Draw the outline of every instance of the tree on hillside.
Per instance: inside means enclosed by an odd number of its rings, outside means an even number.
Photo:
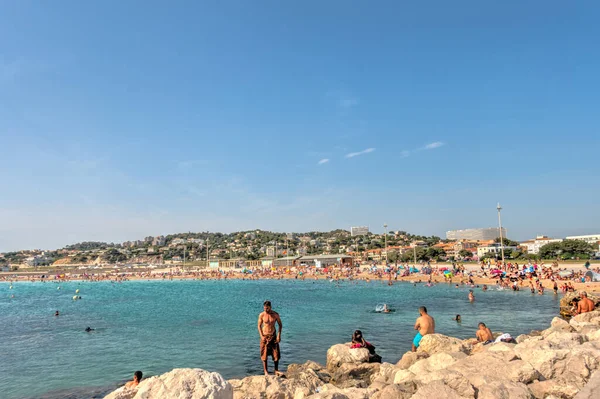
[[[516,241],[512,240],[508,238],[503,238],[502,241],[504,246],[517,246],[520,244]],[[497,243],[500,243],[500,237],[499,237],[495,239],[496,244]]]
[[[459,256],[463,258],[471,258],[473,255],[471,251],[464,249],[463,249],[459,251]]]
[[[541,247],[539,251],[540,257],[546,259],[553,259],[557,258],[564,259],[578,258],[587,259],[594,253],[594,249],[592,245],[580,240],[563,240],[565,241],[547,244]]]

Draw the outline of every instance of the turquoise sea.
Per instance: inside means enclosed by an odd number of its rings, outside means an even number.
[[[422,284],[396,283],[392,286],[379,282],[344,282],[284,280],[267,280],[253,281],[230,280],[226,281],[146,281],[126,282],[14,283],[11,290],[8,283],[0,283],[0,396],[5,399],[40,398],[81,398],[100,397],[131,377],[135,370],[142,370],[146,376],[160,374],[178,367],[198,367],[222,373],[227,379],[261,373],[257,321],[264,300],[269,299],[283,320],[283,333],[281,346],[283,370],[287,364],[314,360],[325,364],[327,349],[334,344],[349,341],[353,330],[361,329],[366,339],[375,345],[383,360],[394,363],[410,348],[418,306],[425,305],[436,321],[437,332],[462,338],[473,337],[479,321],[483,321],[494,331],[508,332],[515,336],[536,329],[547,328],[552,317],[558,313],[559,298],[548,292],[543,296],[533,295],[526,291],[518,292],[475,289],[476,301],[470,304],[467,298],[468,289],[445,284],[428,287]],[[384,302],[397,311],[388,315],[373,312],[376,305]],[[462,315],[462,323],[458,324],[452,319],[457,313]],[[80,290],[81,300],[72,301],[76,289]],[[96,330],[88,334],[84,330],[88,325]],[[60,317],[53,316],[56,310],[60,311]]]

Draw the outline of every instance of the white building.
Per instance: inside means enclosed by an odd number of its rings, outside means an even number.
[[[502,252],[501,246],[499,243],[496,243],[484,246],[477,247],[477,253],[479,260],[484,256],[489,253],[496,254],[500,257]],[[505,258],[509,257],[510,253],[515,250],[517,250],[517,246],[506,246],[505,244],[504,249]]]
[[[166,242],[166,240],[164,236],[157,236],[153,238],[152,245],[157,246],[164,246]]]
[[[351,227],[351,236],[355,236],[366,235],[369,233],[369,227],[367,226],[358,226],[354,227]]]
[[[571,240],[581,240],[586,242],[590,244],[596,248],[600,249],[600,234],[592,234],[592,235],[570,236],[566,237],[566,239]]]
[[[547,244],[559,242],[564,241],[561,239],[553,239],[546,236],[537,236],[536,239],[532,240],[525,241],[520,243],[520,246],[526,249],[528,253],[533,254],[538,254],[541,247]]]
[[[450,240],[476,240],[483,241],[494,240],[500,236],[498,228],[490,227],[492,228],[483,228],[469,229],[448,231],[446,234],[446,238]],[[502,237],[506,239],[506,229],[502,227]]]

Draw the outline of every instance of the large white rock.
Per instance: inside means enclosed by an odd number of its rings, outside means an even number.
[[[413,379],[419,387],[430,384],[435,381],[442,381],[447,386],[457,392],[460,396],[467,397],[473,397],[475,394],[475,390],[469,381],[461,374],[455,371],[445,370],[440,370],[422,375],[418,375]]]
[[[273,376],[251,376],[240,380],[238,379],[229,380],[234,390],[233,397],[236,399],[299,399],[317,393],[324,385],[314,370],[308,369],[297,373],[294,378],[281,378]]]
[[[551,329],[555,330],[559,330],[567,332],[571,332],[575,330],[570,326],[569,322],[568,322],[562,318],[558,317],[554,317],[551,322]]]
[[[458,372],[468,379],[471,384],[477,388],[494,381],[507,381],[523,383],[528,383],[539,377],[539,373],[531,365],[524,361],[520,360],[516,360],[509,362],[505,361],[502,354],[498,354],[487,352],[475,354],[457,362],[448,368],[448,370]]]
[[[408,370],[398,370],[395,375],[394,378],[393,383],[395,384],[399,384],[407,382],[413,381],[416,375]]]
[[[328,370],[333,371],[345,363],[367,363],[369,360],[369,350],[365,348],[350,348],[350,344],[336,344],[329,348],[327,352],[327,364],[326,366]]]
[[[442,352],[458,352],[469,353],[469,348],[459,339],[439,334],[430,334],[423,337],[417,350],[419,352],[424,352],[430,355]]]
[[[415,389],[407,389],[405,386],[397,384],[390,384],[380,391],[375,393],[370,399],[408,399],[412,397],[415,392]]]
[[[133,397],[136,399],[233,399],[233,390],[231,385],[219,374],[215,372],[210,372],[197,368],[195,369],[176,369],[164,374],[146,379],[139,384],[137,394]]]
[[[137,387],[132,389],[128,389],[124,387],[122,387],[112,392],[103,399],[133,399],[135,396],[137,392]]]
[[[525,384],[506,381],[495,381],[480,387],[478,394],[478,399],[531,399],[533,395]]]
[[[397,368],[402,369],[407,369],[411,367],[416,362],[429,356],[429,354],[425,352],[406,352],[398,362],[396,365]]]
[[[409,371],[417,375],[422,375],[429,372],[434,371],[441,370],[446,368],[454,364],[459,360],[467,357],[467,355],[461,352],[455,352],[453,353],[436,353],[427,358],[418,361],[409,368]]]
[[[434,398],[455,399],[474,398],[474,396],[462,396],[456,391],[450,387],[444,384],[440,379],[429,384],[421,386],[417,391],[411,398],[414,399],[430,399]]]

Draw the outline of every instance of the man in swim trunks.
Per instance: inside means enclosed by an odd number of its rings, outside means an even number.
[[[412,351],[415,352],[419,346],[421,339],[426,335],[435,333],[435,322],[433,318],[428,315],[426,307],[423,306],[419,308],[420,317],[416,321],[414,328],[418,332],[413,340]]]
[[[477,330],[476,334],[478,341],[483,343],[485,345],[490,343],[493,342],[493,335],[491,331],[484,323],[480,322],[478,326],[479,329]]]
[[[577,305],[576,315],[577,314],[578,314],[590,312],[594,310],[595,305],[593,301],[588,298],[587,299],[587,294],[584,290],[580,294],[580,298],[581,298]]]
[[[263,362],[264,374],[268,376],[268,356],[272,356],[274,363],[274,371],[275,375],[281,375],[278,369],[278,365],[280,358],[280,352],[279,343],[281,339],[282,322],[278,313],[273,311],[271,305],[271,301],[265,301],[263,305],[264,311],[258,316],[258,329],[261,341],[260,342],[260,349],[261,359]],[[275,323],[279,326],[278,331],[276,330]]]

